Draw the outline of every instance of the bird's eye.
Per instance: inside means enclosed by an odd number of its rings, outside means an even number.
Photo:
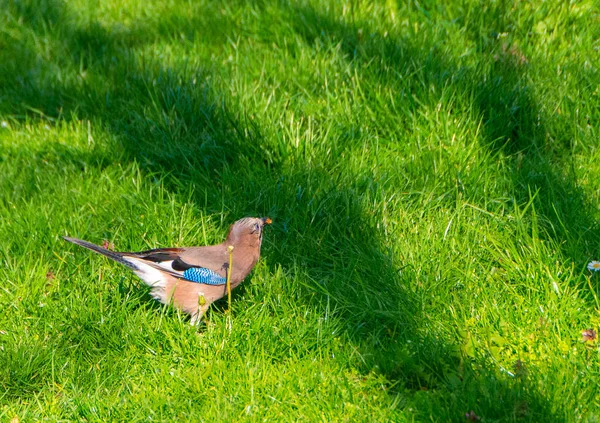
[[[259,224],[255,224],[253,227],[253,229],[251,233],[255,233],[260,231],[260,226]]]

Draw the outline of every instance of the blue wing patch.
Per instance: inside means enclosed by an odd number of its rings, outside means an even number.
[[[204,268],[188,268],[183,272],[183,276],[186,280],[194,282],[212,285],[222,285],[226,283],[226,278],[221,276],[215,272],[211,270]]]

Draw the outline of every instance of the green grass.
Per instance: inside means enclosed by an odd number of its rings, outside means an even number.
[[[600,259],[600,149],[600,11],[593,1],[566,2],[532,1],[222,2],[171,0],[0,0],[0,306],[0,421],[42,421],[463,421],[471,409],[484,421],[599,421],[599,342],[582,342],[581,330],[600,327],[599,279],[585,268],[589,260]],[[151,300],[144,285],[121,266],[61,241],[64,234],[100,243],[106,238],[122,250],[221,242],[230,223],[246,215],[271,216],[275,222],[265,236],[260,264],[233,297],[233,329],[229,334],[224,302],[213,305],[206,326],[191,328],[186,317]]]

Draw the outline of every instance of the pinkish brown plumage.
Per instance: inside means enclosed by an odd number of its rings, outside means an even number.
[[[165,304],[171,304],[192,316],[192,325],[199,321],[211,303],[223,297],[227,293],[224,281],[227,275],[229,264],[228,246],[234,246],[231,276],[231,289],[237,287],[251,271],[259,259],[264,224],[271,224],[270,218],[244,218],[231,225],[226,239],[223,243],[211,246],[166,248],[149,250],[140,252],[115,252],[94,244],[74,238],[64,237],[64,239],[110,258],[128,267],[150,287],[152,297]],[[189,271],[201,271],[206,277],[201,279],[204,283],[192,281]]]

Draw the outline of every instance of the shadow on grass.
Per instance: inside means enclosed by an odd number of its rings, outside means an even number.
[[[91,21],[87,27],[68,26],[61,22],[70,22],[65,3],[43,1],[43,5],[19,6],[13,11],[35,35],[48,36],[56,49],[64,54],[56,61],[69,68],[81,67],[81,78],[63,82],[59,68],[53,78],[41,79],[34,68],[52,60],[37,57],[23,45],[7,49],[3,55],[15,55],[30,67],[2,71],[0,87],[14,85],[12,101],[0,101],[0,112],[20,118],[69,119],[73,117],[88,119],[115,135],[126,159],[137,161],[145,171],[170,176],[174,192],[189,184],[198,185],[197,204],[208,204],[207,213],[222,213],[221,201],[226,204],[232,219],[247,214],[273,214],[278,222],[264,251],[270,263],[291,270],[302,267],[314,285],[303,300],[321,307],[330,300],[364,360],[360,371],[384,374],[391,395],[412,395],[423,408],[419,412],[439,420],[458,419],[473,408],[488,419],[525,417],[541,421],[558,421],[551,405],[525,380],[505,378],[475,360],[464,359],[456,346],[422,334],[421,306],[408,287],[416,281],[409,269],[396,269],[377,228],[370,227],[369,211],[360,204],[361,191],[327,171],[306,165],[290,172],[276,155],[266,155],[260,125],[213,97],[210,85],[211,70],[177,71],[163,65],[160,60],[138,61],[130,51],[150,45],[153,40],[145,38],[145,28],[154,23],[133,24],[125,31],[115,32]],[[526,85],[522,88],[518,64],[501,62],[491,74],[493,84],[461,87],[474,95],[485,122],[485,141],[491,148],[515,155],[514,190],[525,202],[530,189],[539,190],[540,208],[557,239],[581,239],[592,222],[579,195],[575,184],[562,171],[551,168],[545,156],[546,134]],[[394,39],[375,33],[366,45],[359,38],[357,24],[350,25],[322,15],[309,8],[294,9],[298,31],[312,44],[324,31],[338,39],[359,72],[371,72],[365,64],[377,54],[394,66],[409,60],[426,69],[423,77],[442,87],[447,77],[464,72],[438,53],[429,53],[405,40]],[[18,381],[28,381],[29,373],[1,382],[8,395],[30,395],[47,382],[41,379],[27,392]],[[179,30],[192,35],[199,23],[173,15],[161,16],[167,22],[177,22]],[[62,155],[61,159],[89,162],[101,165],[110,161],[109,148],[103,153],[86,157]],[[114,65],[101,71],[92,68],[95,61],[106,61],[107,56]],[[23,355],[19,353],[1,367],[16,369]],[[250,162],[254,170],[251,181],[243,170]],[[223,34],[216,32],[213,40],[225,42]]]
[[[444,87],[452,86],[462,97],[473,99],[483,123],[483,135],[479,140],[493,152],[501,152],[510,158],[515,200],[519,204],[530,202],[532,193],[538,193],[535,204],[545,230],[542,235],[547,234],[557,242],[571,261],[581,268],[589,258],[595,256],[600,246],[593,230],[597,225],[577,183],[570,151],[571,141],[566,134],[548,129],[547,124],[557,116],[545,116],[537,103],[532,83],[528,78],[528,59],[516,43],[512,44],[499,36],[515,30],[515,26],[511,21],[512,5],[502,1],[479,6],[480,10],[470,10],[475,24],[463,23],[467,36],[476,46],[481,61],[474,66],[460,65],[457,59],[442,53],[443,46],[432,42],[428,46],[419,45],[408,36],[396,38],[372,28],[371,22],[362,21],[346,22],[331,15],[324,15],[309,7],[295,8],[293,13],[298,31],[311,46],[327,38],[339,42],[348,60],[360,76],[376,80],[381,86],[396,87],[396,80],[373,64],[394,69],[413,69],[420,79],[414,83],[425,87],[434,86],[440,93]],[[398,102],[402,102],[408,110],[418,110],[422,103],[404,89],[398,89]],[[525,32],[532,33],[534,28],[520,28]],[[592,302],[592,295],[584,295]],[[423,8],[424,18],[428,11]]]

